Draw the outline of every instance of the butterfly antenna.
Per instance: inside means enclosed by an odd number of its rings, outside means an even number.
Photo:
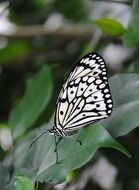
[[[31,143],[30,148],[31,148],[34,143],[40,139],[43,135],[49,131],[50,130],[47,130],[44,132],[37,138]]]

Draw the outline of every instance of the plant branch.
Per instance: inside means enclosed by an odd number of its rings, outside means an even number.
[[[115,0],[93,0],[99,2],[99,1],[103,1],[111,3],[120,3],[129,5],[133,4],[129,1],[125,1]]]
[[[15,31],[10,34],[4,34],[0,36],[2,36],[10,38],[28,38],[40,36],[50,36],[66,38],[70,39],[74,38],[79,39],[79,38],[88,39],[92,37],[93,33],[92,29],[83,27],[69,26],[64,26],[58,29],[54,30],[47,27],[44,27],[40,25],[36,25],[34,26],[21,26],[16,28]]]

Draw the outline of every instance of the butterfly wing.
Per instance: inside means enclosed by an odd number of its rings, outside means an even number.
[[[112,100],[109,88],[106,68],[105,63],[102,57],[95,53],[89,53],[82,58],[72,70],[62,88],[56,104],[55,123],[56,127],[60,129],[63,128],[66,132],[75,131],[79,128],[88,124],[93,123],[101,119],[106,118],[111,114],[112,110]]]

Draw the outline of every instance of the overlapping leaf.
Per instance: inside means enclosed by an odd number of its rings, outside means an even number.
[[[139,75],[137,74],[120,74],[122,75],[117,75],[111,78],[110,81],[110,85],[114,106],[114,108],[112,114],[108,119],[103,121],[103,125],[110,133],[113,137],[117,137],[128,133],[139,125]]]
[[[40,70],[33,78],[29,80],[27,84],[25,93],[19,104],[14,108],[13,109],[11,112],[9,120],[9,126],[11,127],[12,133],[14,138],[16,138],[25,132],[28,128],[32,126],[48,103],[49,102],[52,90],[52,82],[50,72],[47,66],[40,69]]]
[[[94,126],[89,126],[83,129],[78,133],[80,134],[75,135],[71,138],[63,139],[58,146],[58,148],[59,164],[56,164],[56,155],[54,151],[54,141],[53,136],[49,135],[49,134],[44,138],[42,140],[39,144],[37,149],[37,153],[34,165],[40,168],[37,175],[37,179],[42,182],[42,181],[46,181],[53,184],[61,182],[65,180],[67,172],[70,170],[72,170],[80,167],[90,160],[98,149],[102,147],[108,147],[115,148],[119,150],[128,156],[130,156],[129,155],[125,148],[113,139],[106,130],[106,129],[99,125],[92,125]],[[81,146],[77,141],[77,139],[81,140],[82,144]],[[41,148],[43,145],[43,149]]]

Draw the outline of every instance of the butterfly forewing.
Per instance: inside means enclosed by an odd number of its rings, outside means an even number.
[[[111,114],[112,110],[112,99],[110,93],[107,76],[107,72],[104,60],[96,53],[91,53],[84,56],[77,64],[73,69],[69,75],[65,83],[62,88],[56,104],[55,124],[57,128],[62,128],[66,131],[76,131],[77,129],[90,123],[93,123],[99,120],[107,117]]]

